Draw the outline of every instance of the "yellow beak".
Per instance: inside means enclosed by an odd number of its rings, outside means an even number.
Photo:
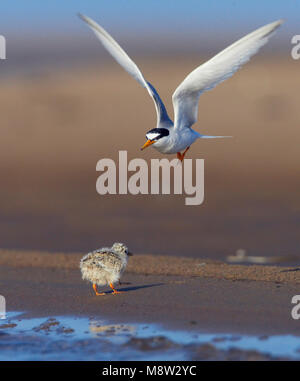
[[[145,144],[141,147],[141,150],[143,150],[147,147],[153,144],[154,143],[156,142],[153,140],[147,140]]]

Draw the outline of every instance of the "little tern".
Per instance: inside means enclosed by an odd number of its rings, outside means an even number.
[[[137,66],[127,54],[113,38],[109,33],[105,31],[102,27],[89,17],[79,14],[79,17],[88,24],[106,49],[119,64],[141,85],[145,88],[153,99],[157,115],[157,126],[146,133],[147,140],[141,149],[152,146],[161,153],[166,154],[177,154],[177,158],[182,161],[191,144],[200,138],[224,138],[228,136],[218,136],[202,135],[191,128],[197,121],[199,96],[204,92],[211,89],[231,76],[259,50],[262,46],[266,44],[277,28],[282,24],[283,20],[279,20],[268,24],[257,29],[229,46],[209,60],[199,66],[190,73],[177,88],[173,94],[172,98],[174,111],[174,123],[169,117],[166,109],[157,91],[145,78]]]

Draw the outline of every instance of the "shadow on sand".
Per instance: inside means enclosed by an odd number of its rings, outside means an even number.
[[[117,290],[122,292],[134,291],[140,289],[153,287],[160,286],[164,285],[164,283],[156,283],[152,284],[149,284],[145,285],[137,286],[122,288],[118,287]],[[113,293],[112,292],[112,291],[107,292],[107,294]]]
[[[293,272],[300,271],[300,267],[297,268],[285,270],[280,271],[282,272]]]

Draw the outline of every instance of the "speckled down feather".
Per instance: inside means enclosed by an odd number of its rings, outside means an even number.
[[[118,282],[127,265],[127,254],[128,250],[126,246],[122,244],[114,244],[112,248],[102,248],[89,253],[82,258],[80,264],[81,271],[82,275],[82,279],[87,280],[91,282],[100,286],[112,284]]]

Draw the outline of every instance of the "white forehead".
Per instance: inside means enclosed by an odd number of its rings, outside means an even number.
[[[146,134],[147,139],[152,140],[156,139],[159,135],[160,137],[160,133],[156,132],[150,132]]]

